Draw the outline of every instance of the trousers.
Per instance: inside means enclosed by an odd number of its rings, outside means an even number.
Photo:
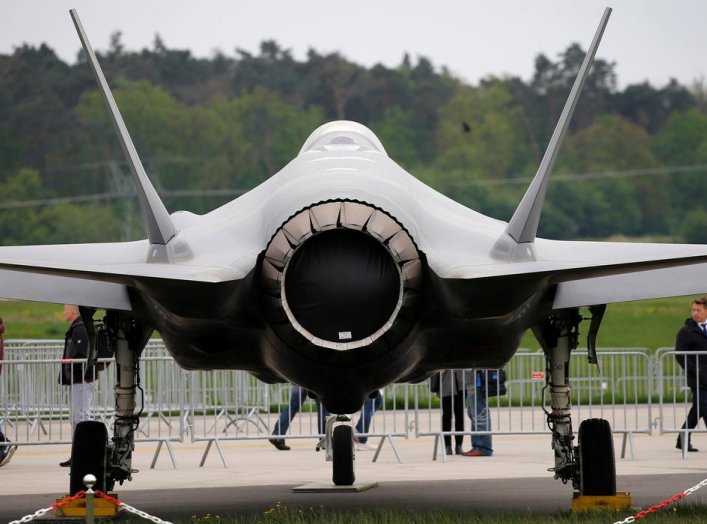
[[[96,382],[77,383],[70,385],[70,416],[72,431],[72,436],[77,424],[82,421],[93,420],[91,409],[92,401],[96,387]]]

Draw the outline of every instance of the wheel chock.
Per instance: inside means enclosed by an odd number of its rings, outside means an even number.
[[[55,513],[55,517],[81,517],[85,518],[87,510],[85,496],[71,501],[56,508]],[[112,502],[96,496],[93,500],[94,512],[94,517],[115,517],[118,512],[118,507]],[[115,499],[119,497],[114,493],[108,493],[109,496]],[[64,499],[55,500],[58,504]]]
[[[632,504],[632,498],[630,492],[618,492],[613,496],[595,496],[581,495],[576,491],[573,495],[571,511],[576,512],[599,510],[626,510],[631,508]]]

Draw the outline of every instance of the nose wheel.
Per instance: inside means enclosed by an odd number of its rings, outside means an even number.
[[[325,437],[320,443],[321,447],[326,449],[326,460],[332,462],[333,468],[333,474],[332,479],[335,486],[351,486],[355,483],[354,462],[355,456],[353,438],[353,429],[351,425],[351,419],[346,415],[334,415],[327,418],[325,430]],[[318,444],[317,451],[320,449]]]
[[[349,486],[353,485],[355,480],[354,465],[354,455],[353,432],[352,428],[348,423],[334,427],[332,439],[333,454],[332,458],[333,462],[333,483],[338,486]]]

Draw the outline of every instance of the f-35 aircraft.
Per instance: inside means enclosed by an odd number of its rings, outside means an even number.
[[[546,352],[551,408],[547,415],[555,458],[554,475],[586,494],[610,495],[616,493],[612,432],[606,420],[594,419],[583,422],[575,445],[570,413],[569,358],[578,343],[579,307],[591,307],[590,359],[596,361],[595,335],[607,303],[704,292],[707,288],[707,246],[563,241],[535,238],[549,176],[611,11],[605,11],[536,175],[508,224],[477,213],[430,189],[396,164],[370,129],[352,121],[335,121],[321,126],[311,134],[296,157],[270,179],[231,202],[202,216],[183,211],[168,213],[147,176],[75,10],[70,12],[134,176],[148,239],[136,242],[0,247],[0,297],[79,304],[87,326],[98,308],[106,311],[106,322],[114,337],[117,364],[116,419],[111,443],[92,423],[81,423],[74,438],[82,443],[81,459],[72,460],[71,483],[80,489],[83,473],[100,471],[98,488],[130,480],[135,420],[135,388],[139,358],[152,332],[158,330],[175,361],[189,370],[245,369],[264,382],[291,382],[308,389],[335,415],[331,422],[335,484],[353,484],[352,428],[345,414],[356,412],[369,394],[390,383],[422,381],[441,368],[502,367],[516,352],[523,333],[531,328]]]

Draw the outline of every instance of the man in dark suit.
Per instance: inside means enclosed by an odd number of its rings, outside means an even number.
[[[677,352],[686,352],[686,354],[676,354],[676,358],[679,364],[686,372],[687,384],[692,393],[692,405],[682,429],[694,429],[697,425],[701,417],[707,426],[707,296],[703,296],[692,301],[691,318],[687,319],[677,335],[675,348]],[[675,447],[682,450],[684,433],[680,433]],[[688,439],[688,451],[693,452],[698,451]],[[705,354],[690,354],[696,352],[706,352]]]

